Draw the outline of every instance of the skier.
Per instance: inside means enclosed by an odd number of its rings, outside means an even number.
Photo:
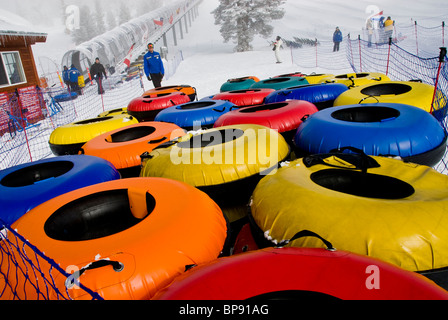
[[[371,19],[368,19],[366,23],[366,27],[368,34],[368,47],[371,47],[372,42],[373,28],[373,23]]]
[[[274,43],[273,51],[275,51],[275,55],[277,62],[275,63],[282,63],[282,62],[280,58],[280,49],[283,43],[283,42],[280,36],[278,36],[277,35],[276,40]]]
[[[62,74],[63,76],[63,80],[69,90],[70,88],[69,71],[68,67],[66,66],[64,66],[63,69],[64,69]]]
[[[338,51],[339,51],[339,46],[343,39],[342,33],[339,28],[340,27],[336,27],[336,28],[333,34],[333,39],[334,45],[333,52]]]
[[[161,87],[161,82],[164,76],[165,72],[162,59],[159,53],[154,50],[154,45],[150,42],[147,47],[148,47],[148,52],[144,56],[144,70],[147,77],[148,81],[152,81],[155,88]]]
[[[81,93],[81,91],[78,83],[78,79],[81,74],[80,73],[74,65],[75,64],[72,64],[70,69],[69,70],[69,76],[70,90],[73,92],[75,92],[80,95]]]
[[[384,23],[385,40],[388,41],[390,40],[388,39],[392,37],[392,35],[394,27],[394,22],[392,21],[390,16],[388,16]]]
[[[97,81],[98,85],[98,94],[103,94],[104,90],[102,85],[102,81],[103,77],[103,75],[106,80],[107,78],[106,72],[104,67],[100,62],[98,56],[95,60],[95,62],[91,67],[90,71],[93,78]]]

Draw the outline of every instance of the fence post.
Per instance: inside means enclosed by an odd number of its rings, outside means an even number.
[[[361,43],[361,39],[360,35],[358,35],[358,39],[359,55],[360,71],[361,73],[362,71],[362,54]]]
[[[392,40],[391,36],[389,39],[388,53],[387,58],[386,73],[385,71],[386,76],[388,76],[388,72],[390,60],[390,55]]]
[[[436,77],[435,81],[435,85],[431,107],[430,113],[432,113],[434,110],[434,105],[436,98],[439,80],[442,63],[444,62],[444,59],[447,53],[447,49],[446,47],[442,47],[440,48],[439,59],[439,63]]]
[[[442,21],[442,45],[444,48],[445,44],[445,23],[446,22]]]
[[[418,46],[418,42],[417,27],[417,21],[414,22],[415,26],[415,31],[416,47],[416,54],[418,57],[419,53]]]
[[[15,93],[17,97],[18,105],[20,113],[20,125],[22,125],[29,154],[30,158],[30,162],[33,162],[32,154],[31,150],[27,133],[27,123],[26,119],[23,114],[23,107],[21,99],[17,89],[16,89]]]

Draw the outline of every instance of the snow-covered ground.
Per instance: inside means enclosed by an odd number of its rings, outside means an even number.
[[[249,52],[237,53],[233,52],[234,43],[224,43],[219,32],[219,26],[214,25],[214,17],[210,12],[219,5],[219,0],[206,0],[199,5],[199,16],[194,22],[183,40],[179,41],[177,48],[171,48],[172,52],[178,49],[183,51],[184,60],[174,76],[163,84],[189,84],[197,88],[199,96],[206,96],[216,93],[222,83],[231,78],[248,75],[255,75],[261,79],[275,75],[299,71],[291,62],[289,50],[282,50],[284,64],[275,64],[274,55],[269,45],[276,35],[289,39],[295,37],[317,39],[323,41],[331,41],[332,34],[336,26],[340,27],[344,35],[351,34],[356,36],[361,33],[367,18],[378,11],[383,11],[384,16],[391,16],[398,24],[405,25],[417,20],[420,25],[432,27],[441,25],[441,21],[448,21],[448,2],[441,0],[412,1],[402,0],[371,0],[287,0],[283,6],[285,10],[285,15],[283,19],[273,21],[274,33],[271,39],[256,38],[253,44],[254,50]],[[75,47],[68,35],[64,33],[63,19],[55,19],[52,27],[44,24],[36,26],[36,31],[48,33],[47,43],[43,44],[36,44],[33,49],[38,61],[40,57],[48,57],[59,64],[64,53]],[[316,72],[327,72],[310,66],[309,70],[299,70],[307,73]],[[8,1],[0,0],[0,4]],[[144,85],[149,87],[150,83]]]

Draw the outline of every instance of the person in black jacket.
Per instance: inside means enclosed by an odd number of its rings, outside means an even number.
[[[92,77],[97,81],[98,85],[98,94],[103,94],[104,90],[102,84],[102,82],[103,76],[106,80],[107,78],[106,72],[104,67],[100,62],[99,58],[95,58],[95,62],[91,67],[90,72]]]

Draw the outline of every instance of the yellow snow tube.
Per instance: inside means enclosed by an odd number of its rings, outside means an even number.
[[[321,80],[321,83],[340,83],[345,84],[348,88],[352,88],[370,83],[376,83],[384,81],[390,81],[390,78],[385,75],[386,74],[371,72],[373,73],[353,73],[343,74],[332,77],[325,78]]]
[[[143,158],[141,177],[162,177],[181,181],[199,188],[208,194],[219,204],[241,204],[234,198],[244,199],[246,192],[248,201],[255,185],[262,176],[277,168],[279,162],[286,158],[289,154],[289,146],[281,135],[276,131],[266,127],[258,125],[245,124],[220,127],[203,131],[196,134],[188,134],[171,143],[171,146],[154,149],[150,154]]]
[[[315,155],[296,160],[279,169],[276,174],[263,178],[254,191],[251,201],[251,214],[256,224],[270,241],[275,243],[292,238],[299,230],[311,230],[333,244],[335,248],[381,259],[411,271],[426,271],[448,266],[448,183],[448,176],[437,172],[429,167],[400,161],[396,159],[377,157],[359,158],[359,155]],[[302,247],[322,247],[322,242],[317,239],[309,237],[291,241],[287,246]]]
[[[98,117],[104,117],[111,116],[115,115],[122,114],[128,115],[127,111],[127,107],[123,107],[125,108],[119,108],[106,111],[99,114]]]
[[[132,116],[124,114],[119,114],[117,115],[94,118],[72,123],[56,128],[51,134],[49,140],[50,147],[54,155],[77,154],[79,153],[81,146],[91,139],[101,134],[123,127],[138,123],[138,120]]]
[[[371,83],[351,89],[341,94],[334,102],[334,106],[357,104],[375,103],[379,102],[384,103],[398,103],[411,105],[422,109],[430,113],[434,92],[434,86],[420,82],[406,81],[386,81],[388,82],[376,83]],[[441,112],[445,110],[446,106],[446,98],[441,91],[437,91],[436,99],[439,103],[435,110]]]
[[[334,77],[334,75],[332,74],[309,74],[311,75],[306,75],[305,77],[309,84],[317,84],[321,83],[324,79],[326,79]]]

